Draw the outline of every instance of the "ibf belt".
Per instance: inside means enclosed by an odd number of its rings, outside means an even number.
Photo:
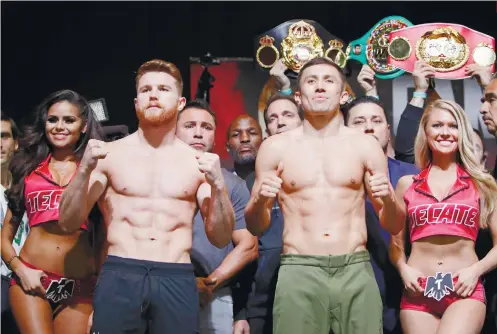
[[[424,285],[424,297],[432,298],[438,301],[447,296],[454,291],[454,282],[452,277],[452,273],[447,273],[437,272],[435,276],[429,276],[426,278],[420,278],[419,282],[422,288]]]
[[[468,77],[463,67],[474,63],[481,66],[491,66],[492,73],[495,69],[495,38],[458,24],[433,23],[413,26],[391,32],[389,36],[388,59],[388,64],[401,68],[411,73],[417,60],[423,60],[435,69],[435,77],[442,79],[462,79]]]
[[[358,39],[351,42],[348,46],[346,52],[348,59],[353,59],[363,64],[369,65],[376,73],[376,77],[383,79],[391,79],[402,75],[405,71],[394,66],[388,63],[388,45],[389,41],[388,36],[393,31],[407,27],[412,26],[411,22],[404,18],[399,16],[390,16],[381,20],[372,27],[365,35]]]

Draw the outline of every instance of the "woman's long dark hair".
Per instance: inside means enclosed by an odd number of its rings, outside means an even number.
[[[102,140],[103,136],[103,132],[101,127],[95,117],[86,99],[78,93],[71,90],[62,90],[53,93],[42,102],[31,115],[32,121],[23,128],[23,133],[19,141],[19,151],[14,155],[10,164],[10,169],[12,176],[12,183],[6,194],[9,209],[12,211],[13,219],[20,221],[25,212],[24,191],[24,179],[48,156],[51,151],[50,145],[45,133],[45,129],[48,111],[51,106],[62,101],[66,101],[78,107],[80,112],[80,116],[86,124],[86,132],[81,134],[74,151],[76,157],[80,160],[90,139],[95,139]]]

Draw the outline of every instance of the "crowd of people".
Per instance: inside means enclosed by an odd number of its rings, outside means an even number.
[[[391,139],[391,126],[377,92],[374,71],[365,64],[357,78],[365,95],[350,100],[343,70],[327,58],[314,58],[303,66],[293,87],[281,61],[270,71],[281,89],[268,99],[263,115],[267,139],[258,121],[246,113],[235,118],[229,126],[225,145],[234,163],[232,171],[221,167],[219,156],[212,153],[217,123],[215,112],[205,100],[185,101],[181,74],[174,64],[156,59],[143,63],[137,71],[135,106],[139,130],[119,140],[107,141],[85,98],[72,90],[57,91],[42,101],[22,130],[2,111],[1,135],[1,197],[2,331],[9,333],[186,333],[250,334],[483,333],[497,333],[497,247],[497,186],[494,175],[485,169],[487,154],[480,132],[473,128],[463,109],[453,101],[439,99],[426,103],[435,69],[419,60],[412,74],[416,91],[402,114],[394,144]],[[465,71],[477,79],[482,88],[481,115],[490,133],[497,137],[497,80],[488,67],[469,65]]]

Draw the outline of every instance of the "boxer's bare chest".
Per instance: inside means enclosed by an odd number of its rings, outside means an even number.
[[[286,150],[282,156],[282,161],[284,166],[284,170],[282,175],[284,192],[292,192],[319,187],[349,187],[357,189],[361,187],[363,180],[364,170],[361,156],[354,145],[341,139],[321,141],[317,140],[299,141],[293,144],[290,148]]]
[[[166,198],[173,198],[189,200],[194,199],[202,177],[198,169],[194,156],[185,153],[184,151],[171,149],[160,152],[145,152],[135,149],[131,149],[125,154],[121,153],[112,155],[108,170],[109,184],[115,193],[133,197],[165,199]]]

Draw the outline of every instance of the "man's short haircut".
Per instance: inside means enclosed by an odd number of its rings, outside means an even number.
[[[345,74],[344,74],[343,70],[339,66],[329,59],[324,57],[318,57],[312,59],[305,64],[301,69],[298,75],[297,80],[297,84],[300,91],[300,84],[302,77],[303,74],[306,69],[312,66],[326,64],[324,65],[329,65],[335,68],[339,73],[340,79],[342,82],[342,88],[345,88],[346,82]]]
[[[255,122],[257,129],[262,137],[262,130],[259,123],[255,118],[248,114],[243,114],[236,116],[229,124],[227,128],[227,133],[226,131],[227,137],[228,142],[231,136],[231,130],[234,123],[237,120],[241,117],[248,118],[246,119],[251,119]]]
[[[202,99],[195,99],[186,103],[184,107],[181,111],[178,112],[178,121],[180,116],[186,109],[190,108],[194,108],[204,110],[210,114],[213,117],[214,123],[217,127],[217,121],[215,113],[212,110],[208,102]]]
[[[144,74],[151,72],[161,72],[166,73],[172,76],[176,80],[176,84],[180,95],[182,95],[183,89],[183,82],[181,74],[179,70],[173,63],[167,62],[163,60],[157,59],[153,59],[142,64],[139,68],[137,72],[136,79],[136,88],[138,88],[139,81]]]
[[[17,140],[21,134],[21,133],[15,122],[15,121],[2,111],[0,111],[1,115],[1,121],[6,121],[10,122],[11,126],[12,135],[14,140]]]
[[[303,112],[301,108],[297,103],[295,100],[293,95],[285,95],[278,93],[274,93],[267,101],[263,113],[264,122],[267,128],[268,121],[268,117],[267,113],[270,105],[275,102],[279,100],[285,100],[289,101],[295,105],[296,106],[298,115],[302,121],[304,117]]]
[[[383,110],[386,119],[386,114],[384,106],[382,104],[377,98],[369,96],[363,96],[352,100],[353,101],[349,102],[341,107],[342,113],[343,111],[344,120],[345,124],[347,124],[349,119],[350,114],[350,110],[354,107],[361,104],[368,103],[374,104],[378,106]]]

